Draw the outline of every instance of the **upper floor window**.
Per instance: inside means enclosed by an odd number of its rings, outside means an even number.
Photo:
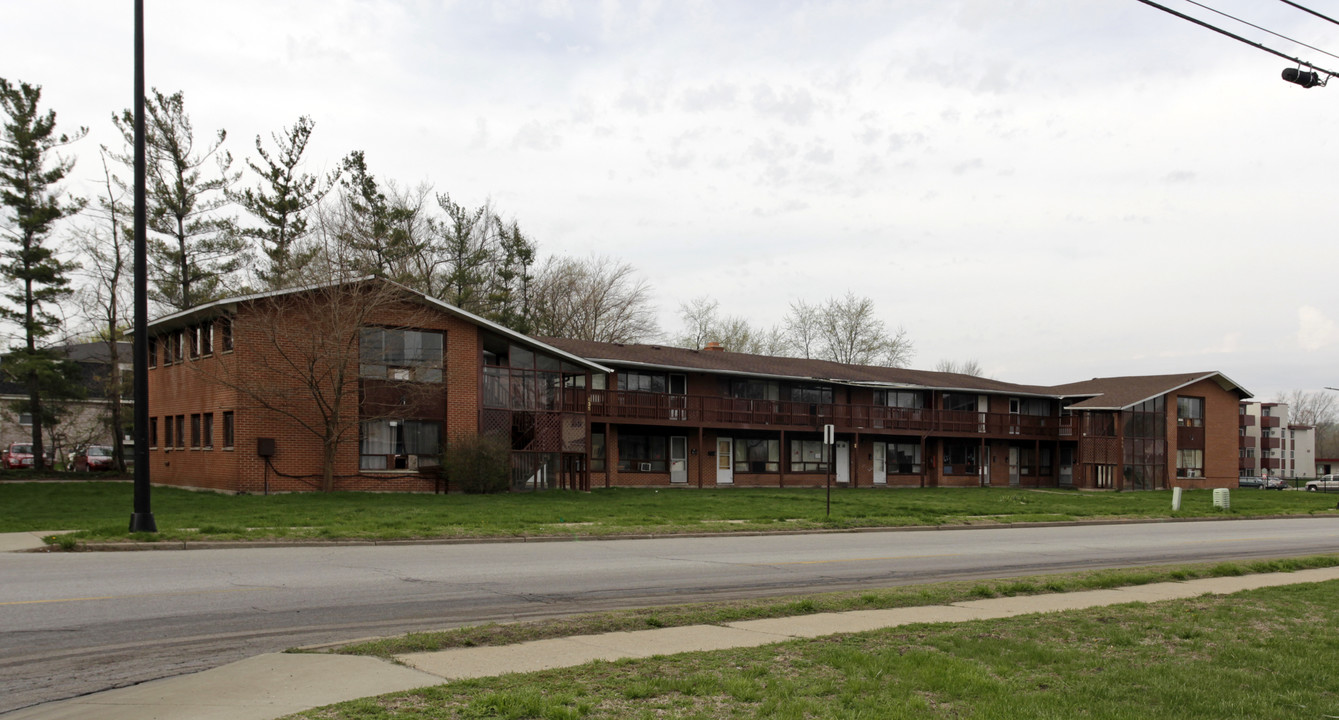
[[[664,393],[668,391],[668,383],[666,374],[634,372],[619,372],[618,377],[618,391],[634,391]]]
[[[943,409],[954,411],[975,411],[977,408],[978,397],[975,395],[959,393],[944,393],[943,398]]]
[[[1271,417],[1272,413],[1272,407],[1268,406],[1262,406],[1262,417]]]
[[[360,376],[365,377],[382,378],[401,381],[442,382],[443,346],[443,334],[436,332],[380,328],[365,328],[361,331],[360,346]]]
[[[157,365],[157,347],[158,345],[156,336],[149,336],[147,339],[147,366],[154,369]]]
[[[917,409],[925,407],[924,393],[916,391],[887,390],[889,391],[875,391],[875,404],[900,408]]]
[[[217,319],[216,324],[219,337],[219,344],[221,352],[230,352],[234,349],[233,330],[232,319],[227,316],[223,316]]]
[[[745,399],[779,401],[779,384],[774,381],[752,380],[735,380],[730,383],[729,393],[731,397]]]
[[[1186,397],[1182,396],[1177,399],[1177,424],[1181,427],[1202,427],[1204,414],[1204,399],[1196,397]]]
[[[833,393],[831,387],[813,385],[811,386],[794,386],[790,388],[789,399],[792,402],[815,404],[831,404],[833,401]]]

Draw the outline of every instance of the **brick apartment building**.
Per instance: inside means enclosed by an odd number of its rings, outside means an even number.
[[[797,487],[825,485],[830,472],[840,487],[951,487],[970,486],[1071,487],[1116,490],[1236,486],[1240,402],[1250,394],[1220,372],[1105,378],[1056,386],[1027,386],[964,375],[742,354],[711,346],[702,350],[529,337],[391,283],[364,280],[353,286],[270,293],[218,301],[150,323],[150,468],[154,482],[244,492],[312,490],[431,491],[437,487],[437,465],[447,439],[483,433],[511,443],[513,489],[612,487]],[[823,426],[834,425],[836,442],[830,449],[822,443]]]

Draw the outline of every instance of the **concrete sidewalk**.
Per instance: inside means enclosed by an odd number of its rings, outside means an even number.
[[[23,552],[40,550],[48,546],[42,539],[48,536],[65,534],[73,531],[63,530],[65,531],[40,531],[5,533],[0,533],[0,552]]]
[[[374,658],[318,654],[269,654],[195,674],[156,681],[20,710],[0,716],[4,720],[269,720],[306,709],[362,697],[435,685],[451,680],[574,666],[595,661],[764,645],[793,639],[887,628],[916,623],[956,622],[1087,608],[1133,602],[1152,602],[1268,587],[1339,579],[1339,567],[1295,572],[1206,579],[1061,594],[972,600],[949,605],[817,614],[729,623],[722,626],[692,626],[542,640],[507,646],[464,648],[399,656],[400,665]]]

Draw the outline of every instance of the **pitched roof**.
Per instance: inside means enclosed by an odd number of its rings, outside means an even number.
[[[541,341],[395,282],[373,276],[364,276],[337,283],[318,284],[252,294],[218,300],[154,319],[147,324],[149,329],[174,329],[188,325],[193,322],[215,316],[238,305],[267,298],[277,297],[311,291],[336,285],[351,285],[368,282],[380,282],[394,287],[424,303],[476,325],[488,329],[513,341],[532,346],[584,367],[601,372],[607,372],[611,370],[584,357],[573,355],[559,348],[547,345]]]
[[[1084,400],[1070,405],[1071,409],[1104,410],[1121,410],[1204,380],[1215,380],[1224,390],[1239,392],[1243,398],[1252,396],[1247,390],[1216,370],[1203,372],[1163,375],[1131,376],[1100,378],[1063,385],[1053,386],[1052,391],[1067,397],[1091,396]]]
[[[705,371],[720,374],[891,388],[928,388],[977,392],[994,392],[1051,397],[1055,395],[1049,388],[1016,384],[971,375],[875,366],[850,365],[824,360],[757,355],[724,351],[694,350],[661,345],[611,343],[546,337],[540,339],[545,343],[605,364],[630,365],[664,370]]]
[[[1102,378],[1056,386],[1030,386],[962,374],[873,366],[849,365],[823,360],[756,355],[724,351],[694,350],[661,345],[598,342],[558,338],[540,338],[545,343],[606,364],[643,367],[662,370],[696,371],[797,381],[813,381],[862,386],[998,393],[1056,398],[1086,398],[1068,406],[1075,409],[1106,410],[1123,409],[1205,379],[1215,379],[1226,390],[1235,390],[1250,398],[1249,392],[1218,372]]]

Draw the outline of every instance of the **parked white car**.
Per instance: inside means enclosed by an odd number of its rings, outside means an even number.
[[[1339,491],[1339,475],[1333,474],[1328,474],[1319,479],[1308,481],[1305,486],[1306,490],[1314,492],[1319,491]]]

